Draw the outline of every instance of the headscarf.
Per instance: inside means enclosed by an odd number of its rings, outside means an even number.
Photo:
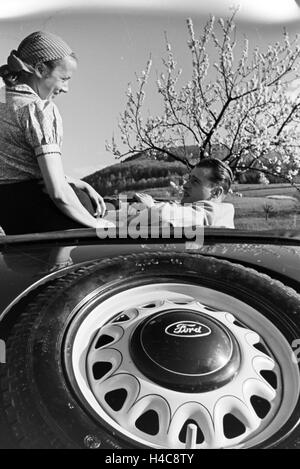
[[[72,51],[68,44],[59,37],[51,33],[43,31],[37,31],[26,37],[20,44],[17,50],[12,50],[7,60],[7,64],[0,67],[0,75],[2,77],[11,73],[17,73],[23,71],[33,73],[35,65],[39,62],[48,62],[46,61],[61,59],[70,55]]]

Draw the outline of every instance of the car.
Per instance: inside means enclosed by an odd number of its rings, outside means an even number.
[[[206,227],[200,241],[190,229],[164,237],[160,227],[157,237],[146,231],[136,238],[117,236],[108,238],[92,229],[84,229],[0,237],[0,280],[0,448],[178,449],[231,448],[299,448],[300,386],[299,362],[300,356],[300,230],[248,231]]]

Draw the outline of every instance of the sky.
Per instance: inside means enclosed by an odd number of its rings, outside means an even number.
[[[106,166],[116,163],[115,158],[105,150],[105,141],[110,140],[113,134],[118,137],[118,116],[125,109],[127,84],[135,81],[135,73],[140,73],[145,67],[148,58],[151,52],[153,64],[147,95],[147,104],[152,114],[159,109],[159,99],[155,91],[156,73],[162,70],[162,57],[164,53],[164,31],[166,31],[179,65],[188,73],[190,66],[187,44],[186,18],[191,17],[198,33],[210,14],[226,17],[231,13],[230,6],[240,4],[236,22],[241,35],[246,34],[253,47],[257,45],[264,50],[268,44],[277,41],[285,25],[292,36],[300,30],[300,0],[290,0],[188,0],[115,0],[38,0],[0,0],[0,65],[4,64],[11,50],[16,49],[23,38],[32,32],[38,30],[46,30],[59,35],[69,43],[79,59],[79,66],[71,81],[69,94],[57,97],[56,102],[63,118],[64,132],[63,160],[66,174],[78,177],[84,176]]]

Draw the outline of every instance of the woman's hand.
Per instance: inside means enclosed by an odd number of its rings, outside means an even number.
[[[89,196],[93,204],[96,208],[94,215],[98,217],[104,216],[106,211],[106,206],[104,200],[100,194],[91,186],[87,183],[85,183],[85,184],[82,188]]]
[[[100,194],[89,184],[85,181],[68,176],[66,178],[68,183],[73,183],[77,188],[82,190],[86,192],[89,196],[93,204],[96,209],[94,215],[98,217],[102,216],[102,218],[105,214],[106,210],[106,206],[104,201]]]

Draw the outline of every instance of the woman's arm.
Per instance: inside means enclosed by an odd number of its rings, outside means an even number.
[[[46,188],[48,194],[55,204],[64,214],[82,225],[93,228],[100,228],[102,220],[96,219],[85,209],[68,183],[65,176],[62,164],[61,155],[55,153],[51,154],[38,156],[38,162],[44,181]]]

